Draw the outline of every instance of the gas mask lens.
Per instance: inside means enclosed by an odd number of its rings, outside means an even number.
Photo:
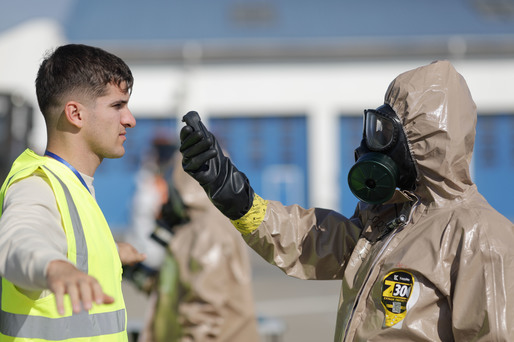
[[[395,136],[394,125],[392,120],[382,115],[375,110],[365,110],[365,133],[366,143],[369,149],[375,151],[381,151],[389,147],[393,143]]]

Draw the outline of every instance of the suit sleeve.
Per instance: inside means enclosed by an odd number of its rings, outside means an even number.
[[[490,215],[486,220],[483,215],[488,212],[485,211],[474,220],[475,224],[471,227],[462,227],[458,248],[452,267],[452,287],[451,300],[454,341],[510,341],[514,340],[514,288],[511,283],[514,278],[514,256],[511,243],[514,239],[514,227],[510,221],[497,215]]]
[[[249,234],[244,234],[243,237],[252,248],[267,261],[277,266],[290,276],[302,279],[319,279],[323,280],[336,279],[342,279],[346,263],[358,239],[361,232],[359,220],[354,218],[349,219],[331,210],[317,208],[305,209],[297,205],[285,206],[275,201],[268,201],[264,218],[258,228]]]

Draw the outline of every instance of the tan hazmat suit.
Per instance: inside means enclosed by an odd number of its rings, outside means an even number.
[[[307,210],[295,205],[286,206],[274,201],[268,202],[262,223],[253,231],[243,236],[248,244],[269,262],[276,265],[289,275],[304,279],[342,279],[342,285],[334,341],[514,341],[514,225],[491,207],[478,191],[470,176],[469,168],[473,149],[477,116],[476,108],[464,79],[448,61],[439,61],[399,75],[390,85],[385,96],[385,102],[393,108],[401,120],[417,170],[416,190],[409,192],[396,192],[391,200],[381,205],[359,203],[353,216],[349,219],[333,211],[315,208]],[[403,225],[398,217],[406,218]]]
[[[152,294],[153,298],[149,316],[140,341],[151,342],[223,342],[242,341],[255,342],[259,341],[251,281],[251,270],[249,260],[248,249],[240,235],[232,226],[229,220],[216,209],[198,183],[183,171],[180,164],[181,156],[178,156],[173,175],[173,182],[186,207],[190,222],[176,228],[169,246],[170,251],[161,268],[158,289]]]

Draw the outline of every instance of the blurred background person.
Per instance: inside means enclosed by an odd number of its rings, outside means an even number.
[[[173,168],[172,157],[177,148],[173,140],[165,136],[161,132],[157,132],[151,144],[150,150],[142,161],[141,166],[135,177],[135,192],[132,199],[131,222],[130,228],[125,235],[125,240],[130,242],[140,251],[144,251],[147,257],[145,261],[134,266],[125,268],[124,276],[132,281],[140,291],[150,293],[158,272],[165,258],[166,249],[162,247],[168,243],[150,237],[155,231],[166,235],[166,229],[157,229],[157,222],[160,218],[163,206],[168,200],[170,193],[177,193],[168,189],[171,184],[171,177]],[[170,236],[162,237],[166,241]],[[171,215],[168,219],[175,219]]]
[[[133,243],[148,255],[146,261],[125,270],[126,277],[135,283],[138,288],[148,294],[150,300],[143,330],[139,337],[139,342],[208,341],[259,341],[251,282],[251,271],[247,248],[239,234],[232,227],[230,223],[212,204],[200,186],[182,170],[180,154],[174,154],[176,146],[172,139],[159,138],[153,141],[154,161],[145,163],[139,174],[134,209],[133,225],[126,237],[127,241]]]

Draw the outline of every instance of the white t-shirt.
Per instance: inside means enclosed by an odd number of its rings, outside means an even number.
[[[36,173],[11,185],[7,191],[4,199],[2,214],[0,218],[0,275],[21,288],[32,291],[40,291],[47,288],[46,273],[49,262],[55,260],[62,260],[67,261],[67,242],[54,194],[43,172]],[[81,174],[93,196],[94,198],[93,178],[86,175]]]

